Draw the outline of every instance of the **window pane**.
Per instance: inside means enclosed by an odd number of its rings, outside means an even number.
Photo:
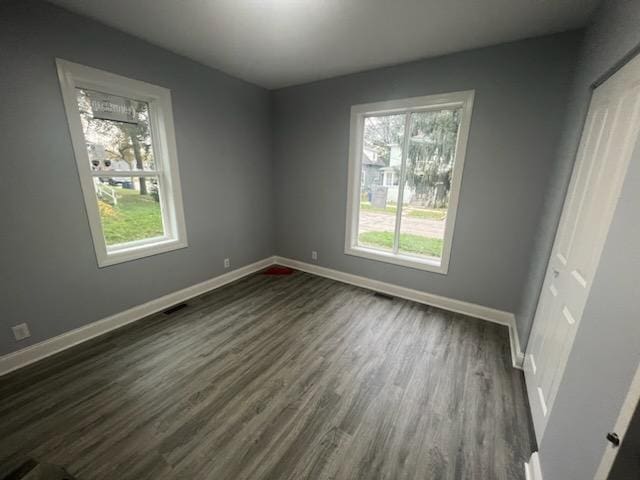
[[[399,243],[399,253],[439,260],[442,256],[443,243],[455,155],[460,116],[459,109],[412,113],[410,117],[410,128],[409,149],[407,156],[406,175]]]
[[[399,190],[399,183],[406,114],[365,117],[364,126],[363,147],[361,167],[359,224],[358,225],[358,245],[389,251],[393,250],[393,241],[396,223],[396,213]]]
[[[164,236],[165,232],[160,200],[160,187],[157,177],[148,177],[144,178],[134,177],[103,177],[94,179],[94,183],[104,237],[107,247],[111,247],[125,243]]]
[[[155,166],[148,103],[124,97],[99,92],[91,90],[76,88],[78,106],[91,169],[95,171],[108,171],[155,170]]]

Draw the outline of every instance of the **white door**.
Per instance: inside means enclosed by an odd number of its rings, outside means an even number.
[[[632,60],[595,90],[591,102],[563,211],[544,281],[525,358],[525,377],[537,440],[541,441],[582,315],[631,156],[640,132],[640,56]]]

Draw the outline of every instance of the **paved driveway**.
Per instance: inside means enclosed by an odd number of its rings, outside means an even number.
[[[445,222],[442,220],[437,220],[413,217],[404,214],[402,218],[401,225],[402,233],[406,233],[441,239],[444,239],[444,232]],[[359,232],[380,231],[388,231],[393,232],[395,225],[395,215],[366,211],[360,211],[359,226],[360,224]]]

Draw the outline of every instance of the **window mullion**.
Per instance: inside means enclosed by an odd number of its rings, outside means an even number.
[[[393,253],[397,255],[399,248],[400,233],[401,225],[403,204],[404,188],[406,173],[406,161],[408,153],[408,149],[410,136],[410,120],[411,112],[407,112],[405,115],[405,121],[403,145],[401,159],[400,177],[399,179],[395,229],[393,243]]]

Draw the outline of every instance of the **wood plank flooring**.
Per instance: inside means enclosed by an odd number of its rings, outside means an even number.
[[[369,291],[297,271],[291,276],[274,277],[257,274],[188,302],[190,306],[171,315],[158,314],[0,379],[0,476],[26,456],[64,466],[80,480],[209,479],[295,480],[304,479],[524,479],[523,465],[534,448],[522,373],[510,367],[508,332],[504,327],[403,300],[382,298]]]

